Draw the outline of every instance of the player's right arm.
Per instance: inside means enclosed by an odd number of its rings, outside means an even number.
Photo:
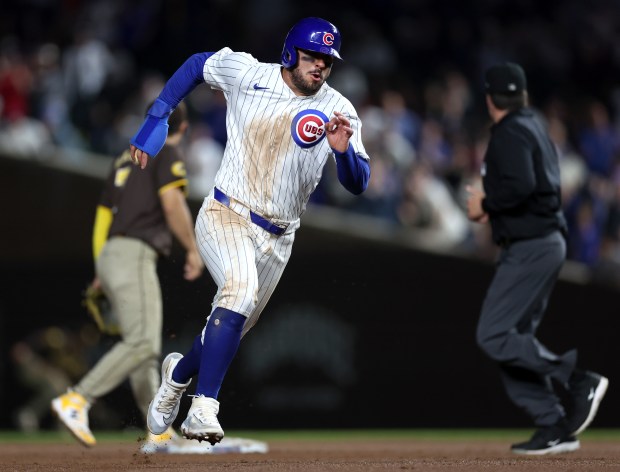
[[[224,48],[219,51],[198,53],[191,56],[169,79],[148,113],[143,125],[130,141],[130,149],[133,162],[143,168],[147,165],[148,157],[154,157],[164,145],[168,130],[168,118],[177,105],[199,84],[205,82],[215,89],[221,90],[226,93],[232,89],[240,72],[250,65],[258,61],[247,53],[236,53],[228,48]]]
[[[177,105],[197,86],[204,81],[203,70],[205,62],[213,53],[202,52],[192,55],[172,76],[165,85],[162,91],[150,109],[140,129],[130,140],[130,150],[132,158],[135,164],[139,164],[141,168],[145,168],[149,157],[155,157],[162,148],[166,140],[168,131],[168,118]]]

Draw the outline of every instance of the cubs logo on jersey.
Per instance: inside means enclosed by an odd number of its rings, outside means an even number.
[[[291,125],[291,134],[293,139],[297,145],[303,148],[309,148],[319,143],[325,136],[325,127],[329,120],[325,114],[318,110],[309,109],[298,113],[293,119]]]

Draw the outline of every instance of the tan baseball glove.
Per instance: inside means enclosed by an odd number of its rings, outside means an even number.
[[[86,309],[88,313],[102,333],[115,336],[120,334],[120,330],[112,312],[110,302],[102,290],[89,285],[84,291],[83,294],[82,304]]]

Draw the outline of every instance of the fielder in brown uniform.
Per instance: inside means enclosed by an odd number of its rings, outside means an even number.
[[[133,164],[128,150],[115,160],[105,185],[96,213],[93,237],[96,276],[92,284],[101,288],[110,301],[119,325],[121,338],[98,362],[77,385],[52,401],[52,409],[77,439],[86,446],[93,446],[96,442],[88,424],[88,410],[96,399],[108,393],[129,379],[136,402],[145,417],[149,403],[156,393],[160,383],[159,369],[163,312],[161,291],[157,271],[158,257],[170,255],[173,234],[186,251],[184,278],[193,281],[201,275],[204,265],[196,247],[193,218],[186,202],[188,180],[179,144],[188,128],[187,111],[185,107],[178,107],[169,120],[169,135],[161,153],[146,170],[142,170]]]

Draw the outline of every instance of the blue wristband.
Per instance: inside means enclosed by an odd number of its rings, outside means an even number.
[[[166,118],[170,116],[173,111],[175,107],[173,107],[160,98],[157,98],[147,113],[149,115],[158,118]]]

